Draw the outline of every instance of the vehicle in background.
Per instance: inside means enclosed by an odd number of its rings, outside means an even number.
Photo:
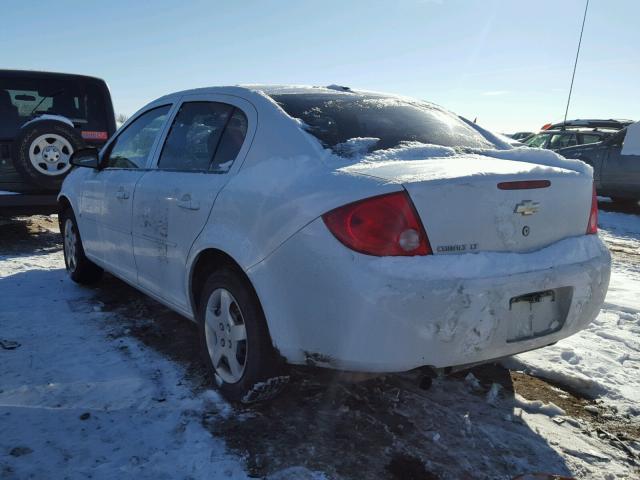
[[[213,379],[227,398],[245,403],[272,397],[288,379],[285,363],[359,372],[390,373],[425,367],[435,372],[486,361],[550,345],[583,329],[597,316],[605,297],[610,273],[610,254],[597,235],[597,206],[590,167],[533,149],[513,148],[491,133],[435,105],[422,101],[340,87],[256,86],[204,88],[167,95],[147,105],[124,124],[102,150],[86,149],[75,153],[72,160],[78,166],[65,180],[59,198],[65,262],[70,277],[81,284],[99,281],[103,268],[197,323],[199,345]]]
[[[509,134],[505,135],[515,140],[522,141],[535,134],[533,133],[535,132],[528,132],[525,131],[521,132],[517,132],[513,134]]]
[[[594,180],[598,195],[607,196],[616,202],[627,203],[634,203],[640,201],[640,122],[631,125],[599,142],[590,144],[571,147],[558,150],[558,153],[567,158],[581,160],[591,165],[594,170]]]
[[[589,144],[599,142],[619,131],[634,122],[630,120],[616,120],[612,119],[606,120],[584,120],[578,119],[552,124],[545,124],[540,132],[523,141],[524,144],[530,147],[557,150],[571,146]]]
[[[88,146],[101,147],[115,131],[116,125],[110,93],[104,80],[92,77],[70,74],[13,70],[0,70],[0,191],[15,193],[0,196],[0,214],[48,212],[55,209],[55,198],[64,178],[71,169],[70,157],[75,150]]]

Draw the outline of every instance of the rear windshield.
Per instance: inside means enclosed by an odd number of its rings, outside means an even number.
[[[376,138],[375,149],[385,149],[394,147],[403,142],[416,142],[453,147],[486,148],[494,147],[483,136],[454,115],[428,103],[374,95],[314,93],[302,94],[276,94],[270,95],[290,116],[302,120],[306,126],[307,131],[320,140],[325,146],[341,152],[336,146],[355,138]]]
[[[110,109],[106,109],[106,102],[110,101],[105,85],[96,80],[75,78],[12,76],[0,78],[0,108],[3,112],[2,116],[3,130],[16,129],[30,119],[42,114],[61,115],[73,121],[76,126],[85,129],[110,131],[110,123],[107,116]]]

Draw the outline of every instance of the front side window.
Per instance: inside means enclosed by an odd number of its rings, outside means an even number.
[[[224,172],[228,171],[236,157],[244,141],[247,130],[247,117],[241,110],[231,105],[217,102],[188,102],[183,104],[178,113],[165,142],[158,164],[158,168],[185,171],[205,171]]]
[[[550,135],[546,134],[539,134],[534,136],[529,140],[525,142],[529,147],[536,148],[544,148],[545,145]]]
[[[152,148],[163,126],[171,105],[160,106],[144,113],[135,120],[122,132],[116,137],[110,147],[107,156],[103,161],[106,168],[141,168],[145,166],[149,157]]]

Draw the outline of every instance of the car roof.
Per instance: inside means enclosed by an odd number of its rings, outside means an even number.
[[[91,80],[105,83],[104,79],[98,77],[79,74],[57,72],[53,72],[29,70],[14,70],[0,69],[0,78],[14,78],[25,77],[46,79],[47,78],[56,78],[60,79],[65,78],[72,78],[82,80]]]
[[[617,129],[621,129],[634,122],[632,120],[622,119],[575,119],[549,125],[549,129],[583,128],[598,128]]]
[[[379,96],[403,98],[404,97],[382,92],[377,92],[362,90],[355,90],[345,86],[337,85],[319,86],[286,84],[237,84],[239,85],[217,86],[205,87],[174,92],[166,95],[157,100],[165,100],[184,95],[201,94],[222,94],[246,96],[261,93],[269,96],[273,95],[296,94],[311,94],[315,93],[326,94],[364,95]]]
[[[581,133],[586,134],[605,135],[608,133],[610,134],[611,132],[605,132],[597,130],[586,129],[582,130],[577,130],[573,129],[569,130],[559,129],[550,129],[546,130],[542,130],[536,134],[545,134],[549,133],[554,134],[561,134],[566,133],[564,134]]]

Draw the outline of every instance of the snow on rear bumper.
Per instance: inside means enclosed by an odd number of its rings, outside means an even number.
[[[315,365],[344,370],[374,372],[398,372],[422,366],[445,367],[485,361],[545,346],[573,334],[586,327],[596,316],[603,304],[610,277],[610,258],[608,250],[597,236],[573,237],[531,253],[486,253],[416,257],[372,257],[350,251],[331,236],[319,218],[296,234],[264,261],[250,269],[248,273],[262,302],[274,345],[290,363]],[[517,341],[513,340],[513,322],[526,322],[528,314],[521,308],[513,309],[512,299],[535,292],[555,290],[567,293],[562,321],[554,332]]]

